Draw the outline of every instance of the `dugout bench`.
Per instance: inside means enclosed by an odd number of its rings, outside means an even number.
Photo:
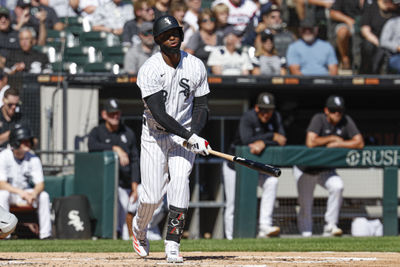
[[[356,150],[337,148],[309,148],[302,146],[269,147],[260,155],[254,155],[250,153],[247,146],[240,146],[235,148],[237,156],[278,166],[287,167],[295,165],[312,166],[323,166],[339,168],[367,168],[371,167],[378,168],[382,168],[383,176],[383,181],[379,186],[379,181],[369,177],[363,182],[374,182],[375,187],[381,186],[381,191],[375,189],[372,193],[372,197],[379,197],[379,192],[383,192],[382,207],[382,213],[384,228],[384,235],[398,235],[398,164],[400,152],[400,147],[384,146],[374,146],[366,147],[362,150]],[[256,236],[257,228],[257,195],[258,173],[255,171],[237,164],[235,165],[237,177],[236,184],[234,234],[234,238],[252,238]],[[287,194],[292,197],[297,195],[294,178],[293,179],[292,189]],[[374,212],[379,215],[379,210],[375,207],[371,207],[370,213]],[[358,196],[364,196],[369,193],[360,190],[355,194],[361,194]],[[278,196],[286,194],[283,192],[278,192]],[[345,184],[344,195],[347,193]],[[286,172],[286,176],[291,175]],[[283,188],[280,184],[278,188]]]

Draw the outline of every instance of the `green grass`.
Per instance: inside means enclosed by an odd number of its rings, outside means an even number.
[[[231,241],[225,240],[208,239],[192,240],[182,240],[181,251],[269,251],[273,252],[294,251],[339,251],[354,252],[359,251],[382,252],[400,252],[400,237],[379,237],[357,238],[350,237],[334,238],[321,238],[283,238],[261,239],[235,239]],[[0,252],[133,252],[130,241],[98,239],[100,240],[4,240],[0,246]],[[159,252],[163,251],[163,241],[151,241],[151,252]]]

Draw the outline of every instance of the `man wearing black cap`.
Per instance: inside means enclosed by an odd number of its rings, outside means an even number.
[[[230,153],[233,154],[237,145],[248,145],[252,154],[259,155],[269,146],[274,146],[278,145],[282,146],[286,144],[286,139],[281,117],[280,113],[275,110],[275,100],[273,95],[269,93],[261,93],[258,97],[255,107],[243,114],[240,120],[239,128],[234,140],[230,147]],[[265,238],[279,235],[280,231],[279,227],[273,225],[272,216],[277,190],[278,178],[259,173],[259,185],[263,190],[260,204],[259,225],[258,238]],[[223,167],[224,185],[226,200],[226,207],[224,216],[225,228],[225,234],[227,239],[233,239],[233,233],[236,173],[232,162],[224,162]]]
[[[0,7],[0,54],[3,58],[4,57],[8,54],[10,50],[15,50],[19,49],[18,36],[18,31],[12,29],[11,25],[10,12],[7,8],[3,7]]]
[[[290,73],[294,75],[337,75],[338,71],[337,60],[334,49],[331,44],[326,41],[321,40],[317,38],[318,28],[313,19],[304,19],[300,25],[300,39],[290,45],[289,46],[286,57]]]
[[[297,181],[300,209],[298,216],[298,228],[303,237],[307,237],[312,235],[312,217],[313,195],[314,188],[317,183],[329,192],[325,217],[324,236],[342,236],[342,230],[337,226],[340,208],[342,202],[343,182],[340,176],[336,173],[335,169],[298,166],[294,166],[294,175]],[[363,137],[351,117],[344,114],[345,107],[343,97],[332,95],[327,100],[323,113],[319,113],[314,115],[307,129],[306,142],[306,146],[311,148],[313,147],[324,146],[330,148],[341,148],[362,149],[364,145]]]
[[[101,116],[104,122],[92,129],[89,135],[88,142],[88,146],[89,152],[107,151],[108,150],[113,151],[118,155],[119,163],[119,180],[118,197],[119,201],[118,210],[118,225],[117,230],[122,236],[125,226],[125,221],[130,194],[136,200],[138,196],[137,186],[140,182],[139,161],[139,156],[136,144],[136,135],[131,129],[120,121],[121,116],[121,112],[118,101],[112,98],[106,101],[102,110],[101,111]],[[124,234],[128,236],[127,227]]]

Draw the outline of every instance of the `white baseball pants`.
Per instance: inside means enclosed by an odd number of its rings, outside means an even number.
[[[259,228],[262,229],[267,227],[272,226],[272,218],[278,183],[278,178],[269,176],[260,173],[258,185],[263,189],[261,198],[260,202],[259,219]],[[230,240],[233,238],[234,212],[235,202],[236,171],[230,168],[229,168],[226,161],[224,160],[222,169],[223,173],[225,194],[226,202],[225,211],[224,215],[225,233],[226,238]]]
[[[316,184],[318,184],[327,190],[329,194],[327,202],[327,208],[324,217],[326,224],[337,225],[339,217],[340,208],[342,203],[342,195],[344,186],[341,178],[334,170],[326,171],[316,174],[310,174],[304,173],[298,168],[295,165],[293,169],[294,172],[294,176],[297,182],[300,210],[298,216],[298,226],[300,233],[307,232],[312,232],[312,222],[313,194]]]
[[[141,170],[141,183],[143,188],[143,192],[139,199],[139,207],[133,222],[133,230],[139,240],[143,240],[146,236],[147,226],[151,220],[154,212],[162,201],[164,195],[167,193],[167,203],[178,208],[187,209],[189,205],[190,193],[189,182],[189,178],[195,158],[195,154],[187,150],[172,139],[172,135],[166,134],[155,135],[153,132],[149,132],[147,127],[143,127],[142,131],[140,164]]]
[[[51,220],[50,213],[50,198],[48,192],[42,191],[39,195],[37,200],[33,204],[34,207],[37,207],[38,218],[39,222],[39,238],[41,239],[46,238],[51,236],[52,232]],[[27,205],[26,201],[22,199],[19,195],[10,193],[9,191],[4,190],[0,190],[0,204],[5,210],[9,211],[10,207],[10,204]],[[31,191],[34,189],[29,189],[26,191]]]

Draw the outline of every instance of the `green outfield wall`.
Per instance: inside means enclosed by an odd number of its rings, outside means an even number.
[[[251,154],[247,146],[236,147],[236,155],[242,157],[272,165],[283,167],[290,167],[294,165],[306,166],[363,168],[374,167],[384,169],[383,198],[383,213],[384,235],[398,235],[398,225],[397,210],[398,202],[397,189],[398,178],[397,176],[399,163],[400,147],[396,146],[367,146],[361,150],[357,150],[338,148],[326,148],[322,147],[314,148],[308,148],[304,146],[269,147],[260,155],[255,155]],[[257,226],[257,194],[258,172],[237,164],[236,165],[237,176],[236,183],[235,213],[234,230],[234,237],[239,238],[252,238],[256,236]]]

